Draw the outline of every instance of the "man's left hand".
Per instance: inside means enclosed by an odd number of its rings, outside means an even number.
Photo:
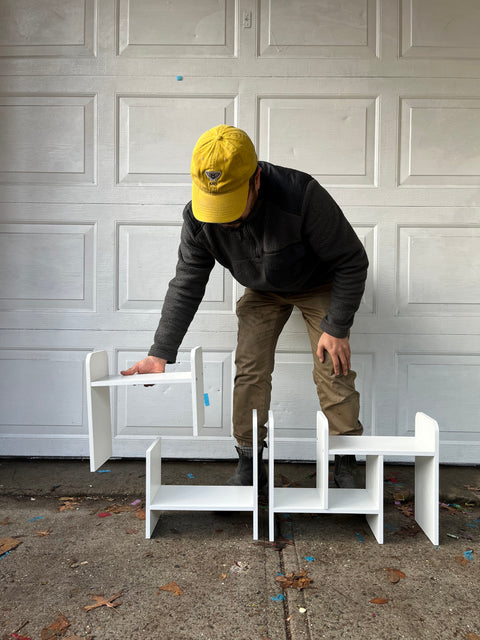
[[[344,338],[336,338],[324,332],[321,336],[318,345],[317,354],[321,362],[323,363],[325,359],[325,351],[327,351],[331,357],[333,363],[334,371],[337,376],[342,374],[347,375],[351,367],[351,351],[348,337]]]

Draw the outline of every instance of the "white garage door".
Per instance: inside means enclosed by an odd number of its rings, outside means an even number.
[[[367,249],[371,264],[367,289],[353,330],[352,343],[366,433],[412,434],[414,413],[420,409],[438,419],[441,429],[441,460],[456,463],[479,462],[480,314],[480,4],[475,0],[230,0],[0,0],[0,319],[1,453],[8,455],[87,455],[86,418],[83,383],[83,358],[93,349],[108,349],[112,370],[120,370],[144,355],[151,344],[168,282],[174,271],[183,205],[190,199],[189,154],[201,132],[219,123],[238,125],[252,135],[261,159],[311,172],[339,202]],[[210,401],[199,439],[191,440],[191,408],[180,390],[132,388],[114,395],[114,455],[142,456],[155,435],[165,435],[166,455],[210,457],[232,456],[231,393],[236,332],[235,301],[242,291],[226,272],[216,267],[200,310],[183,343],[178,367],[185,366],[191,346],[204,347],[206,389]],[[308,342],[300,317],[293,316],[278,345],[272,407],[278,427],[280,457],[309,459],[317,407]]]

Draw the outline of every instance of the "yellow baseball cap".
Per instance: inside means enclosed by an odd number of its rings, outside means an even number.
[[[205,132],[198,140],[193,150],[191,166],[192,186],[192,214],[200,221],[211,223],[229,223],[239,218],[245,210],[249,191],[249,180],[256,170],[257,164],[257,157],[253,143],[244,131],[233,126],[219,125]]]

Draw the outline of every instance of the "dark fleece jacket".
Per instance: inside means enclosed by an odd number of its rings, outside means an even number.
[[[363,295],[368,265],[366,254],[362,244],[337,204],[321,185],[310,175],[261,161],[260,192],[254,208],[244,223],[237,229],[225,228],[220,225],[200,222],[193,217],[191,202],[185,206],[176,274],[169,284],[155,338],[149,354],[174,362],[178,349],[203,297],[210,273],[216,261],[225,267],[239,283],[251,289],[279,293],[299,293],[332,282],[332,293],[330,309],[321,324],[321,330],[341,339],[347,335]]]

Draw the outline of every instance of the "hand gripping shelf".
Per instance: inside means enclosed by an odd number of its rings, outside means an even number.
[[[199,428],[204,425],[203,363],[201,346],[191,350],[190,371],[135,375],[129,376],[109,375],[107,351],[98,351],[88,354],[86,360],[86,379],[88,424],[90,459],[90,471],[95,471],[112,456],[112,428],[110,394],[110,387],[183,383],[191,386],[193,418],[193,437],[198,436]],[[146,451],[146,537],[150,539],[161,511],[176,510],[253,511],[253,538],[258,540],[258,470],[254,464],[253,486],[236,487],[232,486],[166,485],[161,484],[161,438],[158,438]],[[254,447],[254,460],[258,452],[256,411],[253,417]]]
[[[328,436],[328,420],[320,410],[317,414],[316,459],[316,488],[297,488],[285,487],[274,488],[274,416],[269,412],[269,538],[274,541],[274,513],[317,513],[364,514],[377,542],[383,544],[383,468],[384,456],[395,457],[415,457],[415,519],[433,544],[438,545],[439,533],[439,431],[437,422],[425,414],[418,412],[415,417],[415,437],[381,436]],[[328,471],[329,455],[366,455],[366,480],[364,489],[328,488]]]

